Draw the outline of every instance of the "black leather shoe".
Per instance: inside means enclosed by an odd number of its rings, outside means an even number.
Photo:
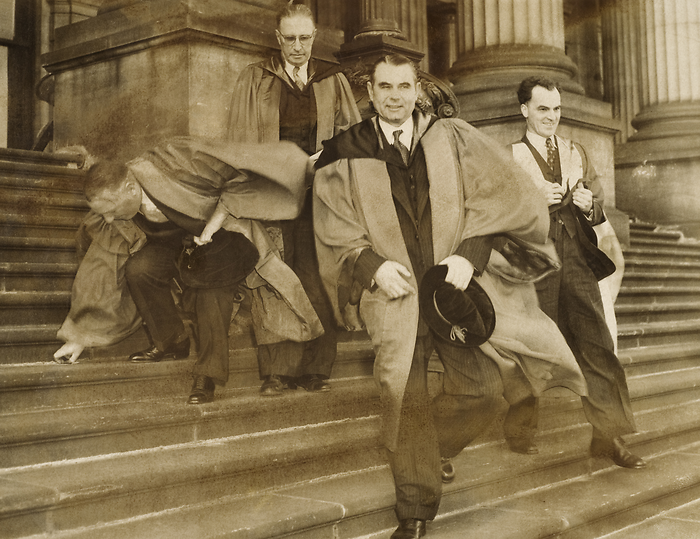
[[[452,483],[454,481],[456,473],[453,465],[451,459],[447,458],[441,458],[441,474],[442,482],[446,484]]]
[[[319,375],[315,374],[308,374],[295,379],[296,386],[300,387],[310,392],[327,392],[331,390],[330,384]]]
[[[510,450],[514,452],[527,455],[531,455],[538,454],[539,450],[533,441],[527,438],[523,437],[512,437],[506,439],[507,444]]]
[[[190,340],[186,339],[180,343],[178,343],[167,350],[161,350],[155,345],[148,349],[132,354],[129,358],[131,362],[138,363],[153,363],[168,360],[183,359],[188,357],[190,352]]]
[[[617,466],[633,469],[641,469],[646,467],[646,463],[642,458],[631,453],[625,446],[624,441],[619,437],[611,439],[592,438],[590,449],[591,456],[599,458],[606,457],[611,459]]]
[[[426,521],[417,519],[405,519],[401,521],[399,526],[391,536],[391,539],[417,539],[424,536],[426,533]]]
[[[296,389],[296,385],[295,385],[289,381],[288,377],[276,375],[269,375],[264,379],[259,392],[264,396],[274,396],[281,395],[284,389]]]
[[[196,375],[194,381],[190,395],[188,399],[187,404],[197,405],[212,402],[214,399],[215,384],[211,377]]]

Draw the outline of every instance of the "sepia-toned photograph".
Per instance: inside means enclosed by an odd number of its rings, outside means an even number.
[[[696,0],[0,0],[0,539],[700,539],[700,3]]]

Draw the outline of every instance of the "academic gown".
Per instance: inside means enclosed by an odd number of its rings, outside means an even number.
[[[530,180],[515,165],[511,157],[489,139],[461,120],[436,120],[419,139],[424,151],[430,185],[434,263],[439,262],[454,252],[463,241],[480,236],[508,234],[528,243],[556,264],[556,255],[546,242],[549,223],[546,205],[539,195],[533,193]],[[394,205],[390,179],[384,162],[376,158],[379,141],[370,118],[325,144],[326,148],[321,156],[315,182],[314,221],[321,274],[339,321],[343,307],[338,298],[347,298],[346,288],[351,287],[355,261],[364,248],[370,248],[384,258],[401,263],[411,272],[408,282],[417,290],[416,280],[403,239]],[[534,288],[530,282],[517,283],[518,271],[493,253],[485,272],[476,278],[492,299],[496,312],[496,326],[492,337],[480,348],[509,372],[521,372],[528,378],[527,390],[538,394],[549,387],[561,385],[581,394],[587,393],[581,372],[555,324],[538,309]],[[417,333],[419,310],[417,294],[390,301],[384,293],[364,290],[359,308],[375,347],[375,376],[380,386],[385,412],[384,444],[392,451],[395,447],[402,399],[409,373]],[[426,119],[418,115],[418,132],[422,133]],[[511,273],[508,280],[498,276]]]
[[[308,156],[292,143],[258,144],[223,143],[181,136],[170,140],[128,163],[128,168],[145,190],[165,205],[190,217],[206,221],[220,204],[230,213],[222,228],[244,234],[258,249],[260,257],[255,269],[246,280],[247,287],[254,288],[268,285],[274,289],[272,308],[287,311],[284,320],[292,321],[285,328],[266,323],[266,339],[310,341],[322,334],[323,329],[295,274],[280,258],[279,253],[259,220],[295,218],[303,204]],[[99,216],[91,212],[85,220],[85,228],[92,241],[76,275],[72,290],[71,309],[58,334],[62,340],[78,342],[86,346],[103,346],[117,342],[140,327],[140,319],[126,288],[123,266],[127,259],[145,243],[144,233],[131,221],[118,221],[108,224]],[[270,312],[272,320],[280,320],[278,313]]]

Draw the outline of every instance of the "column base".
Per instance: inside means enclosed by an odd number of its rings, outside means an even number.
[[[700,131],[692,135],[678,136],[653,139],[631,140],[624,144],[617,145],[615,151],[617,206],[632,216],[644,221],[668,225],[676,225],[688,235],[694,237],[700,237],[700,184],[696,181],[700,174]]]
[[[572,79],[577,73],[577,67],[560,49],[548,46],[498,45],[470,51],[457,60],[448,73],[448,77],[455,85],[454,90],[457,95],[501,89],[505,87],[517,87],[524,78],[535,75],[551,78],[559,83],[563,90],[579,94],[585,93],[583,87]]]

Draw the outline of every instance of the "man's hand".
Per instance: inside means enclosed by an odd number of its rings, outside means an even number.
[[[563,197],[566,192],[566,188],[558,183],[553,182],[547,184],[547,185],[542,187],[542,191],[549,206],[561,203]]]
[[[465,290],[472,278],[474,271],[474,266],[469,260],[459,255],[450,255],[439,263],[439,265],[446,265],[448,270],[445,281],[460,290]]]
[[[396,299],[415,292],[414,288],[408,283],[404,277],[411,277],[410,271],[401,264],[393,261],[386,261],[378,268],[374,276],[374,279],[378,287],[386,293],[390,299]]]
[[[218,204],[213,214],[208,221],[200,236],[194,236],[194,242],[198,245],[204,245],[209,243],[212,241],[212,237],[222,226],[229,213],[222,204]]]
[[[592,192],[579,183],[572,195],[573,197],[573,202],[585,215],[589,214],[593,206],[593,197]]]
[[[55,352],[53,356],[55,360],[60,361],[65,358],[70,364],[75,363],[80,355],[84,349],[84,345],[74,342],[66,342],[60,349]]]

